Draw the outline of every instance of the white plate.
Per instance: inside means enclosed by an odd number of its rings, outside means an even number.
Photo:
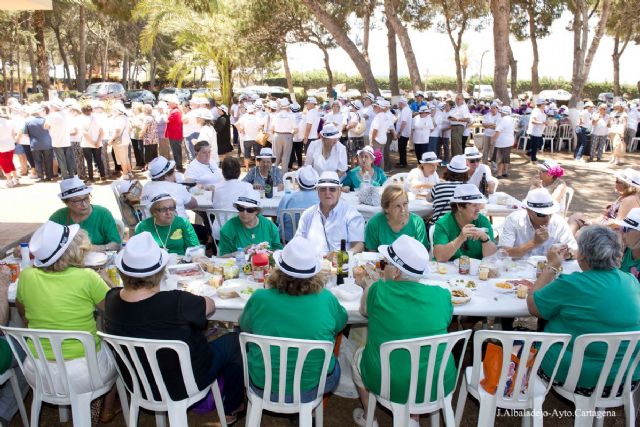
[[[86,254],[84,261],[84,265],[88,267],[96,267],[101,266],[107,263],[108,259],[108,255],[104,252],[97,252],[93,251]]]
[[[501,280],[494,284],[494,288],[497,292],[504,293],[510,293],[515,292],[516,288],[515,286],[510,284],[511,286],[511,288],[510,289],[498,287],[497,284],[498,283],[508,283]]]
[[[248,301],[256,290],[258,289],[262,289],[265,287],[261,284],[253,282],[248,282],[250,283],[246,288],[242,289],[239,293],[240,298],[244,300],[244,301]]]
[[[471,291],[465,288],[452,288],[451,290],[452,294],[451,299],[453,304],[456,305],[460,305],[468,303],[471,299]],[[464,297],[454,296],[453,293],[454,291],[461,292],[462,292],[466,295]]]
[[[348,302],[357,300],[361,298],[363,290],[360,286],[353,284],[343,284],[329,290],[340,300]]]
[[[260,284],[244,279],[231,279],[223,282],[223,285],[218,288],[216,292],[222,298],[233,298],[238,296],[231,296],[235,292],[239,297],[240,292],[250,287],[257,288]]]
[[[464,278],[460,279],[449,279],[448,282],[450,287],[453,288],[459,288],[466,289],[472,291],[473,291],[477,290],[479,281],[476,277],[476,279],[469,279]],[[476,285],[473,287],[469,287],[467,283],[472,282]],[[458,282],[455,280],[462,280],[462,282]]]

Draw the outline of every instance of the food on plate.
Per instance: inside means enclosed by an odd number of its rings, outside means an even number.
[[[474,280],[457,279],[454,282],[448,281],[450,285],[459,288],[477,289],[477,285]]]
[[[450,293],[455,297],[466,297],[468,296],[465,291],[459,289],[455,289]]]
[[[235,264],[233,265],[225,265],[223,271],[225,281],[226,280],[234,279],[239,277],[239,269]]]
[[[532,289],[534,285],[534,282],[530,280],[526,279],[513,279],[511,280],[507,280],[506,282],[514,286],[518,286],[522,285],[527,287],[530,289]]]
[[[439,263],[438,268],[438,273],[441,274],[445,274],[447,273],[447,269],[445,265],[440,265]]]
[[[217,296],[223,299],[228,299],[235,298],[239,297],[238,289],[236,288],[225,288],[224,286],[217,289]]]
[[[457,305],[464,304],[470,301],[471,300],[471,296],[470,292],[466,289],[462,288],[455,288],[451,290],[451,300],[453,304]]]
[[[175,265],[167,267],[167,270],[170,275],[176,276],[182,278],[201,278],[204,274],[202,269],[199,264],[183,264],[181,265]]]
[[[193,263],[199,264],[201,268],[205,271],[212,273],[215,266],[215,263],[209,258],[202,256],[197,256],[192,258]]]
[[[507,282],[497,282],[495,285],[497,288],[505,290],[513,290],[515,286]]]
[[[223,276],[219,274],[215,274],[208,280],[208,284],[213,287],[217,289],[218,288],[223,284],[223,280],[224,280]]]

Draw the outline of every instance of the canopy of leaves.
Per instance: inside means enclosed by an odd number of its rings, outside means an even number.
[[[564,0],[511,0],[511,12],[510,29],[511,33],[517,40],[522,41],[531,38],[529,21],[532,14],[534,16],[535,34],[535,38],[543,38],[549,35],[552,23],[556,19],[560,17],[565,6]]]

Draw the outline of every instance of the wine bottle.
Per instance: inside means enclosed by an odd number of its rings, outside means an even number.
[[[487,184],[486,173],[483,173],[482,178],[479,185],[479,189],[481,193],[485,196],[487,196]]]
[[[336,258],[337,268],[337,285],[344,283],[344,278],[348,277],[349,267],[349,255],[346,249],[346,240],[342,238],[340,245],[340,250],[337,254]]]
[[[265,192],[265,198],[269,199],[273,197],[273,179],[271,173],[270,171],[265,182],[264,190]]]

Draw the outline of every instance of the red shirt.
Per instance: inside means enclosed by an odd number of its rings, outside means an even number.
[[[183,129],[182,116],[180,110],[177,108],[175,108],[170,111],[167,121],[165,132],[165,137],[171,140],[183,140]]]

